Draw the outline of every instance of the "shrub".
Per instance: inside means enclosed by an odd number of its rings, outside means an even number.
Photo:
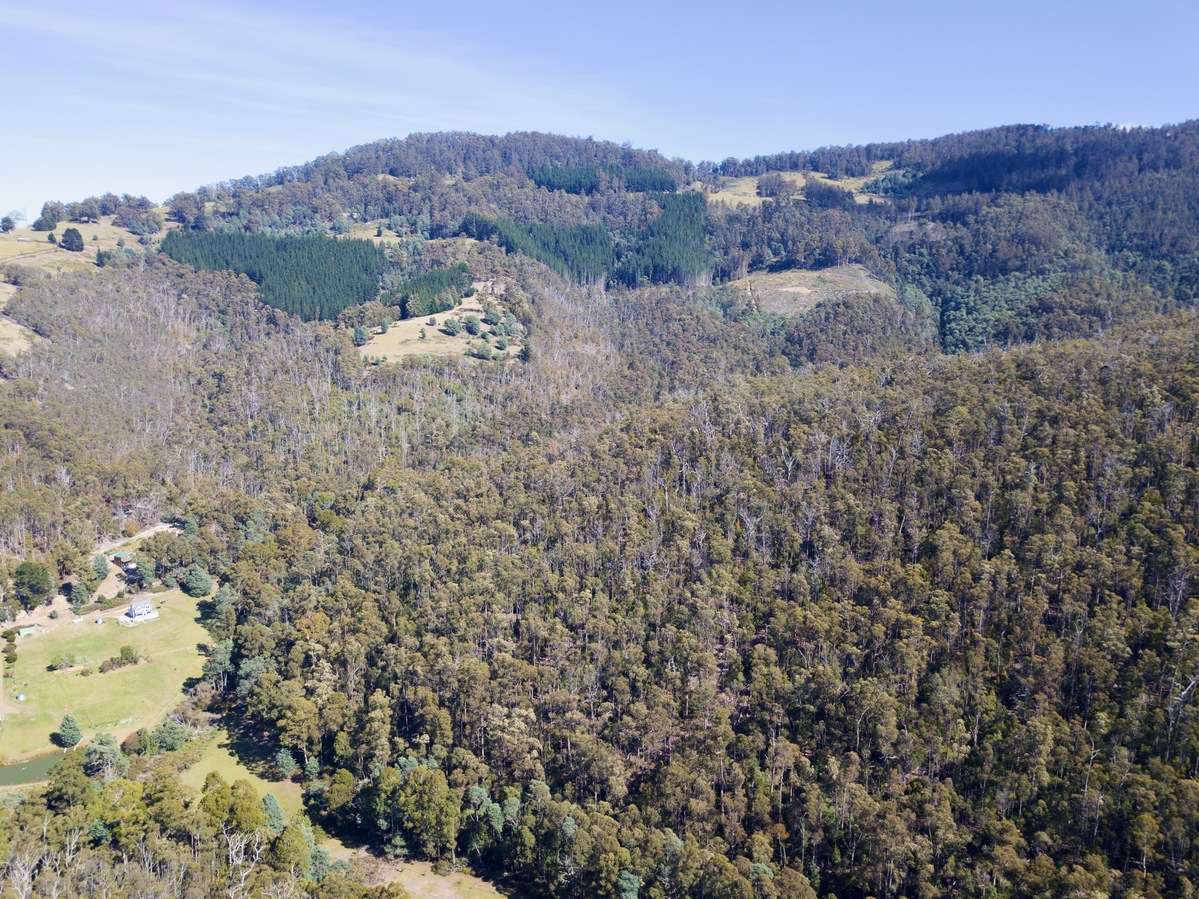
[[[110,658],[106,660],[99,665],[99,672],[104,673],[124,667],[137,664],[141,657],[133,647],[128,645],[123,645],[120,649],[119,655]]]
[[[188,732],[184,725],[179,721],[173,718],[169,718],[154,730],[152,736],[158,748],[164,752],[177,751],[188,741]]]
[[[156,752],[157,747],[151,734],[146,728],[141,728],[129,736],[121,743],[121,750],[127,755],[151,755]]]

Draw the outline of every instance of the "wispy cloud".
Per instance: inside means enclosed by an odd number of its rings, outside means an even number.
[[[109,79],[130,79],[144,91],[174,92],[180,105],[226,104],[270,115],[299,116],[320,112],[324,116],[362,115],[420,129],[457,128],[503,129],[514,121],[541,118],[557,128],[564,119],[578,121],[578,128],[636,104],[636,98],[590,84],[535,71],[490,55],[486,48],[449,46],[437,35],[388,27],[366,29],[337,18],[237,9],[217,4],[192,4],[168,9],[135,5],[131,13],[114,18],[108,8],[80,6],[65,15],[61,8],[0,4],[0,24],[10,33],[25,32],[58,45],[64,58],[95,61]]]

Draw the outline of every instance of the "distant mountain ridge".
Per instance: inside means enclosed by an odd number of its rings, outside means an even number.
[[[524,253],[577,281],[618,286],[675,282],[692,288],[732,281],[753,273],[859,264],[890,286],[912,312],[928,318],[944,350],[965,351],[1063,333],[1038,324],[1047,316],[1089,333],[1150,309],[1192,304],[1199,296],[1199,121],[1159,128],[1007,126],[922,140],[827,148],[697,164],[610,142],[526,132],[497,136],[452,132],[376,141],[305,163],[177,194],[168,201],[170,218],[184,228],[201,232],[230,230],[273,235],[326,234],[395,239],[379,294],[435,265],[422,251],[427,240],[466,236],[497,241],[510,253]],[[723,179],[772,176],[757,186],[763,200],[753,209],[716,202]],[[1108,297],[1101,313],[1071,311],[1076,283]],[[345,304],[310,301],[304,308],[340,308]],[[803,185],[776,177],[781,172],[798,173]],[[699,195],[700,209],[678,198]]]

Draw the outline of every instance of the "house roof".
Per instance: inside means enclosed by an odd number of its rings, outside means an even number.
[[[130,610],[130,614],[136,614],[140,612],[146,612],[152,610],[152,601],[148,600],[139,600],[132,603]]]

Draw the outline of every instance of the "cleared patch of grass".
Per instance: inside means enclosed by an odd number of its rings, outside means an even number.
[[[11,320],[6,316],[0,314],[0,353],[15,355],[31,346],[33,334],[28,329]],[[5,308],[17,289],[14,285],[0,282],[0,312]]]
[[[261,797],[271,792],[289,818],[302,811],[302,786],[296,782],[268,780],[251,770],[238,752],[239,741],[223,728],[218,728],[207,737],[208,743],[198,761],[181,774],[181,780],[198,791],[202,790],[206,778],[210,772],[217,771],[229,784],[238,779],[245,779],[251,783]]]
[[[472,342],[477,344],[481,338],[471,336],[464,330],[453,336],[444,333],[441,328],[447,318],[474,315],[482,320],[486,304],[492,297],[478,293],[476,296],[461,301],[453,310],[434,314],[437,325],[428,324],[428,316],[393,322],[386,333],[374,333],[368,343],[359,349],[366,359],[384,357],[389,361],[407,355],[463,356]],[[522,347],[520,341],[510,337],[505,355],[509,358],[517,357]],[[492,340],[493,356],[498,353]],[[422,329],[426,336],[421,338]]]
[[[350,231],[348,236],[353,239],[359,239],[370,240],[378,244],[393,243],[397,241],[397,236],[386,226],[386,220],[376,220],[368,222],[352,222]],[[377,236],[377,232],[381,226],[383,234]]]
[[[857,203],[866,204],[872,200],[884,202],[889,202],[885,197],[863,191],[866,184],[893,168],[893,163],[890,159],[873,163],[871,172],[863,176],[850,178],[832,179],[825,173],[817,172],[780,172],[783,177],[802,189],[807,179],[829,182],[852,192]],[[756,194],[758,175],[739,178],[725,179],[720,190],[708,194],[708,200],[715,202],[722,202],[729,205],[759,205],[766,200]]]
[[[709,194],[708,199],[713,202],[722,202],[728,205],[760,205],[767,199],[757,195],[757,188],[758,176],[749,176],[740,178],[726,179],[722,185],[720,190]],[[801,190],[805,182],[805,174],[798,172],[783,172],[781,176],[795,184]]]
[[[84,729],[86,741],[102,729],[122,738],[142,727],[154,727],[182,698],[184,681],[199,675],[204,661],[200,648],[210,638],[198,620],[197,601],[177,589],[153,596],[160,617],[132,628],[119,626],[116,612],[103,613],[104,624],[97,625],[95,613],[77,622],[67,615],[36,635],[17,639],[18,658],[11,677],[4,679],[5,712],[0,728],[0,756],[15,761],[56,750],[50,740],[67,711],[74,714]],[[132,646],[144,659],[138,663],[100,675],[96,670],[100,662],[119,654],[123,645]],[[66,654],[88,659],[85,665],[60,671],[48,670],[53,658]],[[15,701],[18,694],[25,694],[24,702]]]
[[[809,177],[815,180],[825,181],[852,192],[855,200],[859,204],[866,204],[873,200],[877,202],[890,203],[889,198],[864,191],[866,184],[893,168],[893,161],[887,160],[873,163],[871,172],[864,176],[848,178],[832,179],[824,173],[815,172],[809,173]]]
[[[398,883],[406,889],[411,896],[421,899],[505,899],[506,894],[500,892],[490,883],[482,879],[460,871],[443,875],[435,873],[430,862],[401,862],[374,857],[361,850],[350,850],[340,846],[336,841],[330,840],[325,844],[335,860],[343,859],[351,861],[362,873],[365,882],[371,885]]]
[[[107,216],[94,223],[80,223],[60,222],[54,233],[58,240],[69,226],[78,229],[84,241],[84,249],[80,252],[66,251],[48,242],[48,232],[36,232],[24,227],[0,236],[0,263],[11,262],[51,271],[93,266],[99,250],[115,250],[122,239],[130,249],[140,249],[136,236],[112,223],[115,216]],[[164,229],[150,237],[156,245],[168,230],[179,226],[173,222],[165,221],[167,210],[160,208],[159,212],[164,218]]]
[[[896,296],[892,287],[876,279],[865,269],[857,264],[817,270],[794,270],[772,273],[755,273],[746,278],[728,283],[727,287],[746,291],[757,311],[792,316],[800,315],[824,301],[852,294],[878,293],[891,297]]]

